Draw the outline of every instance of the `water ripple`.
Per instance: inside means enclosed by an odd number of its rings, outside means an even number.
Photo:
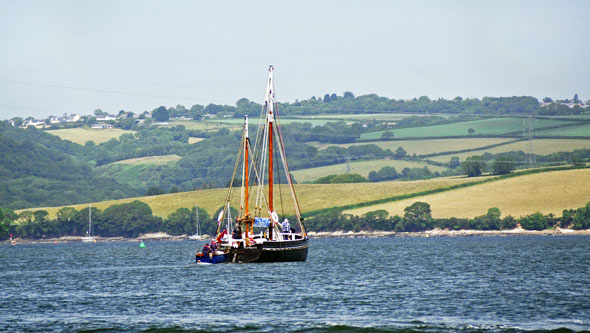
[[[301,263],[283,263],[197,266],[193,263],[194,253],[202,244],[193,242],[147,242],[147,248],[141,249],[134,243],[67,244],[0,246],[0,258],[3,264],[0,268],[0,330],[78,331],[83,330],[146,331],[237,331],[258,332],[297,331],[301,332],[470,331],[511,332],[529,330],[590,330],[590,295],[589,291],[590,237],[567,236],[561,237],[515,236],[509,237],[405,238],[359,239],[312,239],[308,261]]]

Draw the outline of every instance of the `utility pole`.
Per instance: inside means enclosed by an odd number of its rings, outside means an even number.
[[[350,154],[348,154],[346,160],[347,158],[346,174],[350,174],[351,170],[351,166],[350,163],[351,159]]]
[[[532,113],[527,119],[527,130],[528,146],[527,163],[527,167],[530,168],[536,168],[537,164],[536,163],[536,156],[534,150],[533,142],[534,132],[534,122],[537,120],[533,117]]]

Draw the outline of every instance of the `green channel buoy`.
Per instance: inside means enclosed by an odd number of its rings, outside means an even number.
[[[142,240],[141,243],[139,245],[140,248],[145,248],[146,246]]]

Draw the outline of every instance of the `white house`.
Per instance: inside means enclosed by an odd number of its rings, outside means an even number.
[[[78,114],[74,114],[67,117],[66,122],[72,123],[74,122],[78,122],[80,120],[81,116]]]
[[[44,121],[38,120],[27,120],[29,121],[25,121],[21,127],[24,128],[31,126],[38,128],[44,128],[46,124],[45,123]]]
[[[96,123],[91,126],[92,129],[113,129],[113,125],[104,123]]]
[[[96,120],[99,121],[104,121],[117,120],[117,117],[109,115],[107,115],[103,117],[96,117]]]

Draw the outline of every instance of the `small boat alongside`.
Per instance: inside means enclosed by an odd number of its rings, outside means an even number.
[[[224,205],[217,218],[217,238],[196,255],[196,262],[222,263],[281,262],[304,261],[308,258],[309,239],[306,232],[286,157],[284,142],[281,130],[278,106],[275,96],[274,83],[274,68],[270,65],[267,83],[265,98],[254,147],[252,147],[249,135],[248,116],[244,117],[244,127],[234,170]],[[241,182],[238,215],[234,222],[231,218],[231,206],[234,181]],[[281,208],[275,207],[275,175],[279,180],[278,196]],[[285,195],[281,190],[280,185],[288,187],[290,201],[288,205],[282,202]],[[286,184],[281,184],[281,174],[286,180]],[[238,170],[241,170],[241,178],[237,178]],[[292,211],[285,213],[287,207]],[[255,190],[255,196],[249,195]],[[292,226],[289,219],[294,222]],[[250,209],[253,203],[254,209]]]

